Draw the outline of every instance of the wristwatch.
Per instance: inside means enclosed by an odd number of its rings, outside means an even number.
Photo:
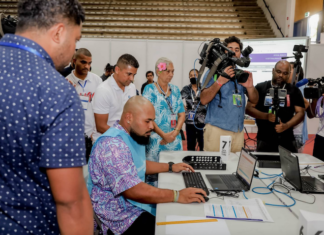
[[[172,173],[173,172],[172,169],[172,165],[175,163],[172,162],[167,163],[169,164],[169,172]]]

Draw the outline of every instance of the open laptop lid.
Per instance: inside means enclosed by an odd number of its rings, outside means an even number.
[[[246,149],[242,148],[238,164],[236,174],[237,177],[249,190],[252,182],[253,176],[253,175],[255,168],[257,160],[257,159],[253,154],[249,153]]]
[[[300,191],[302,190],[302,186],[300,172],[298,157],[297,156],[281,146],[279,146],[280,159],[281,163],[281,168],[283,173],[283,177],[293,186],[298,190]]]

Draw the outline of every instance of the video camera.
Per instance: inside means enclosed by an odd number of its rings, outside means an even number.
[[[301,59],[303,58],[303,54],[301,53],[306,53],[308,52],[308,48],[304,45],[294,45],[293,50],[295,53],[292,54],[295,56],[287,57],[282,57],[281,59],[295,58],[293,75],[292,79],[291,84],[295,85],[296,81],[297,81],[296,76],[299,75],[301,67]]]
[[[213,76],[216,73],[225,77],[232,80],[236,80],[240,83],[245,83],[249,76],[249,74],[239,69],[235,69],[235,76],[231,79],[225,72],[224,74],[224,69],[229,66],[233,66],[234,69],[236,64],[241,67],[248,67],[250,64],[250,60],[249,56],[253,50],[250,46],[246,47],[242,52],[243,57],[239,58],[233,57],[235,53],[224,45],[225,44],[221,43],[219,38],[214,38],[209,44],[205,44],[200,54],[200,58],[199,63],[202,64],[202,68],[208,67],[212,74],[209,76]],[[200,75],[204,71],[200,71],[199,74]],[[206,79],[206,83],[210,80]],[[199,77],[198,81],[201,78]]]
[[[274,87],[270,88],[270,95],[272,98],[272,105],[273,109],[275,112],[276,117],[276,121],[274,121],[278,124],[279,123],[278,112],[280,107],[284,107],[285,105],[285,101],[287,94],[287,90],[279,87]]]
[[[308,79],[307,87],[304,90],[304,97],[307,99],[317,99],[321,97],[324,92],[324,77],[320,78],[314,79]]]
[[[0,14],[0,38],[1,38],[5,35],[3,34],[11,33],[9,34],[14,34],[15,32],[18,21],[17,19],[9,15],[6,18],[4,14]]]

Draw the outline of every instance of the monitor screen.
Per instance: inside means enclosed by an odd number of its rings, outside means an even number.
[[[299,169],[298,158],[288,150],[280,146],[279,147],[280,158],[281,164],[281,168],[283,173],[283,177],[298,190],[300,190],[302,186],[301,184],[300,173]]]
[[[256,163],[256,159],[253,157],[243,149],[242,148],[241,154],[238,165],[237,172],[236,172],[239,176],[245,180],[248,185],[250,185],[252,180],[253,174],[255,167]]]
[[[247,70],[253,73],[254,86],[255,85],[262,82],[272,80],[272,71],[276,63],[283,57],[288,57],[293,56],[293,49],[294,45],[302,45],[309,46],[309,41],[308,37],[299,37],[295,38],[287,38],[265,39],[242,40],[244,48],[250,45],[253,49],[251,56],[250,54],[251,62],[249,68],[241,68],[239,69]],[[306,54],[302,52],[303,56],[301,60],[301,65],[304,70],[304,74],[306,74]],[[290,58],[286,60],[293,63],[295,60],[294,58]]]

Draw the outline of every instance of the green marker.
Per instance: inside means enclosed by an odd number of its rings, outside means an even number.
[[[217,74],[215,74],[214,76],[214,80],[216,83],[217,78]]]

